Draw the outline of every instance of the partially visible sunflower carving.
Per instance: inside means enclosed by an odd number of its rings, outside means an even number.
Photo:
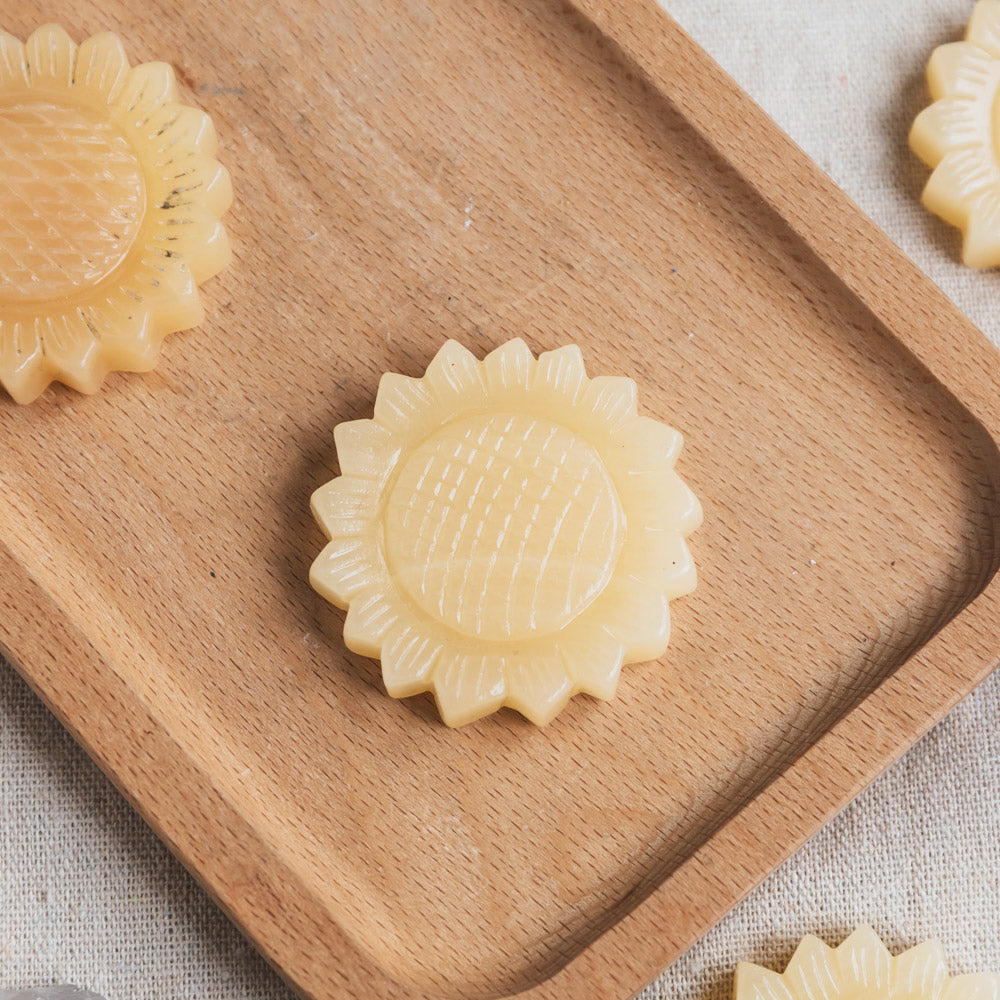
[[[98,34],[77,46],[58,25],[39,28],[24,44],[9,34],[0,34],[0,382],[17,402],[31,402],[55,379],[88,394],[95,391],[109,370],[148,371],[155,363],[164,335],[199,324],[203,316],[197,286],[229,263],[229,244],[219,219],[233,198],[228,173],[214,159],[217,143],[211,120],[201,111],[180,105],[173,70],[163,62],[130,67],[118,37]]]
[[[909,143],[918,156],[934,169],[923,193],[923,202],[928,209],[963,231],[963,261],[969,267],[990,267],[1000,264],[1000,0],[980,0],[974,9],[964,41],[941,45],[931,56],[927,72],[930,91],[935,103],[920,113],[911,130]]]
[[[351,650],[381,659],[387,693],[398,698],[432,690],[445,723],[456,727],[509,705],[539,725],[550,721],[577,691],[608,699],[614,694],[622,664],[657,658],[669,641],[669,601],[695,588],[695,568],[684,539],[701,521],[701,505],[673,469],[682,443],[678,432],[637,412],[635,382],[624,377],[587,377],[579,348],[569,346],[534,357],[523,341],[514,339],[480,360],[454,341],[445,344],[420,380],[389,373],[381,379],[373,418],[337,425],[335,437],[342,475],[317,490],[312,500],[313,511],[331,540],[312,567],[311,581],[320,594],[348,611],[343,637]]]
[[[950,977],[941,945],[936,941],[927,942],[893,957],[872,929],[864,926],[854,932],[838,948],[830,948],[816,937],[808,936],[800,944],[784,973],[780,974],[750,963],[742,963],[737,967],[735,1000],[1000,1000],[1000,976],[986,973]]]

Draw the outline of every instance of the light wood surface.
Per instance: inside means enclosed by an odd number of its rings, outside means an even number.
[[[997,453],[996,352],[656,6],[646,0],[402,3],[150,3],[59,1],[19,6],[3,27],[24,36],[42,20],[60,20],[78,39],[107,27],[123,34],[133,61],[161,58],[177,65],[185,97],[213,115],[238,199],[227,218],[236,264],[204,288],[207,323],[168,340],[159,369],[149,376],[114,375],[93,399],[58,388],[30,408],[0,405],[5,457],[0,483],[0,621],[4,647],[23,674],[215,898],[304,996],[319,999],[531,996],[532,1000],[601,1000],[633,994],[956,702],[997,662]],[[382,370],[418,375],[447,336],[481,353],[517,335],[538,351],[577,341],[591,373],[635,376],[644,412],[686,433],[679,470],[705,504],[705,525],[690,542],[702,577],[696,593],[676,606],[674,639],[663,661],[627,668],[613,704],[578,698],[544,730],[506,712],[457,732],[444,728],[427,699],[396,702],[383,695],[377,664],[343,651],[341,615],[310,590],[305,576],[324,539],[308,512],[308,495],[335,472],[333,424],[368,415]]]

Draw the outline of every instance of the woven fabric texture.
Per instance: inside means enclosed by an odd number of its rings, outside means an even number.
[[[110,1000],[291,1000],[291,993],[230,925],[7,665],[0,663],[0,989],[69,981],[102,993]],[[730,995],[733,967],[742,957],[780,968],[802,936],[812,931],[835,944],[859,923],[871,923],[897,950],[931,936],[942,939],[953,971],[1000,970],[1000,675],[995,675],[648,989],[643,1000],[720,1000]],[[982,329],[1000,345],[1000,274],[966,271],[958,262],[958,234],[924,214],[917,200],[928,171],[906,150],[908,123],[927,100],[922,71],[933,46],[959,38],[973,6],[971,0],[663,0],[672,14]]]

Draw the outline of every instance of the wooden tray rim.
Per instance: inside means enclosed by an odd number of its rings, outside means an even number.
[[[293,987],[306,997],[357,996],[360,983],[369,1000],[431,1000],[431,995],[398,984],[351,940],[329,911],[271,850],[89,638],[83,625],[61,608],[0,538],[0,599],[5,627],[3,650],[25,679],[206,890]],[[975,600],[696,851],[635,908],[546,981],[518,995],[526,1000],[597,1000],[635,994],[751,890],[992,671],[1000,658],[1000,641],[989,625],[1000,618],[1000,583],[995,577]],[[626,59],[679,110],[708,143],[742,175],[882,323],[940,380],[996,441],[1000,440],[1000,404],[989,372],[997,367],[998,354],[986,339],[653,0],[569,0],[581,15],[618,46]],[[61,661],[77,663],[70,685],[54,666]],[[190,807],[182,816],[173,811],[181,787]],[[891,259],[892,284],[879,262]],[[160,786],[148,783],[150,772],[161,776]],[[930,692],[953,692],[944,702]],[[212,871],[212,882],[202,881],[201,871]]]

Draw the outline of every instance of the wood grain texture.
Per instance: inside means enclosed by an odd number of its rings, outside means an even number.
[[[238,198],[227,220],[238,262],[203,290],[209,321],[169,340],[152,376],[114,375],[93,399],[58,388],[29,409],[0,405],[6,459],[0,482],[0,615],[4,647],[23,674],[216,899],[305,997],[530,997],[534,1000],[592,1000],[633,994],[945,712],[997,663],[997,453],[996,352],[657,7],[646,0],[399,2],[150,3],[59,1],[23,5],[3,27],[23,36],[44,20],[59,20],[78,38],[109,27],[125,36],[132,60],[166,59],[177,67],[188,98],[213,114]],[[705,504],[706,523],[690,543],[702,573],[698,592],[675,607],[675,639],[663,661],[627,668],[614,704],[577,699],[544,731],[506,712],[462,731],[446,730],[427,701],[394,702],[382,694],[378,664],[344,653],[341,616],[307,588],[307,568],[324,541],[308,512],[308,495],[335,472],[333,424],[369,415],[381,371],[419,375],[447,336],[481,353],[517,335],[537,351],[580,342],[591,374],[633,374],[645,412],[686,432],[679,470]]]

